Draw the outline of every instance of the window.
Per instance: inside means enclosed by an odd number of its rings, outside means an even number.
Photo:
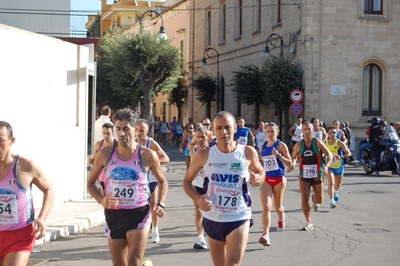
[[[184,40],[181,40],[180,43],[180,51],[182,59],[182,70],[186,69],[185,68],[184,55]]]
[[[382,92],[381,88],[382,84],[382,72],[380,68],[375,64],[369,64],[364,68],[363,73],[362,101],[362,115],[369,116],[381,116],[381,102]]]
[[[255,13],[255,32],[260,31],[261,29],[261,21],[262,7],[261,0],[256,0]]]
[[[207,13],[206,30],[206,46],[210,46],[211,44],[211,12],[210,9]]]
[[[383,13],[382,4],[382,0],[364,0],[364,14],[371,14],[382,15]]]
[[[238,37],[241,37],[242,35],[242,30],[243,24],[242,26],[243,20],[243,11],[242,0],[238,0],[238,29],[237,33]]]
[[[226,39],[226,6],[224,2],[221,7],[221,24],[220,31],[221,29],[220,36],[220,43],[225,43]]]
[[[281,19],[281,0],[278,0],[277,3],[277,23],[281,23],[282,22]]]

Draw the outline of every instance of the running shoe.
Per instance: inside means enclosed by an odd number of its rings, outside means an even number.
[[[278,225],[277,230],[278,232],[282,232],[285,228],[285,216],[284,214],[282,220],[278,221]]]
[[[340,197],[338,191],[335,191],[334,194],[334,200],[335,202],[339,201]]]
[[[316,203],[315,200],[315,194],[312,194],[312,200],[313,204],[312,202],[312,208],[316,211],[318,211],[320,206],[320,204]]]
[[[199,249],[197,250],[202,249],[207,249],[207,246],[205,242],[200,240],[199,240],[194,244],[193,248],[195,249]]]
[[[334,202],[330,202],[330,208],[332,209],[337,207],[336,203]]]
[[[152,241],[153,243],[157,243],[160,242],[159,232],[157,231],[153,231],[152,234]]]
[[[306,224],[306,226],[302,228],[302,231],[312,231],[313,229],[313,223],[309,221],[307,221]]]
[[[312,208],[316,211],[318,211],[319,210],[320,204],[313,202],[312,204]]]
[[[268,235],[264,235],[264,234],[260,237],[259,242],[259,243],[265,246],[269,246],[271,245],[269,236]]]
[[[145,266],[153,266],[153,264],[151,260],[147,259],[143,261],[142,265]]]

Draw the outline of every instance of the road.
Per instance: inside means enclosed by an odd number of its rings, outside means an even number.
[[[398,205],[400,186],[400,176],[390,176],[390,172],[382,172],[382,177],[367,176],[361,168],[347,167],[337,209],[330,209],[328,196],[325,188],[325,200],[318,212],[311,212],[315,230],[311,232],[300,231],[305,221],[300,204],[300,196],[297,177],[298,169],[288,175],[288,182],[284,200],[286,212],[286,230],[280,234],[276,230],[277,218],[276,213],[272,211],[271,246],[265,247],[257,243],[262,231],[261,222],[261,206],[259,198],[259,190],[251,188],[253,203],[253,218],[256,224],[251,228],[246,253],[241,265],[395,265],[399,265],[400,257],[400,209]],[[194,213],[192,201],[183,191],[182,182],[184,175],[184,165],[182,161],[181,169],[175,165],[175,169],[165,174],[170,184],[165,217],[159,223],[161,242],[157,244],[151,243],[150,237],[145,256],[156,265],[213,265],[208,250],[195,250],[191,247],[197,239],[194,226]],[[102,226],[85,231],[78,235],[70,236],[61,240],[45,243],[37,248],[40,252],[31,254],[31,265],[112,265]]]

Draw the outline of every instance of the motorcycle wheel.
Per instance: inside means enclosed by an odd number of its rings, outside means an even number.
[[[363,165],[364,171],[368,174],[373,174],[375,171],[375,167],[371,165],[372,159],[372,155],[368,152],[364,150],[362,154],[363,161],[364,161]]]
[[[375,169],[373,168],[368,164],[364,164],[363,166],[364,170],[367,174],[371,174],[375,172]]]

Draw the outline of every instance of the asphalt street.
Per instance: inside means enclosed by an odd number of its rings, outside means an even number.
[[[281,233],[276,231],[277,218],[276,213],[272,211],[272,227],[270,231],[271,247],[265,247],[257,243],[262,231],[261,220],[261,207],[258,188],[250,189],[253,202],[253,218],[255,223],[251,229],[247,249],[241,265],[399,265],[400,257],[400,209],[398,203],[400,187],[400,176],[392,176],[390,172],[382,172],[380,177],[366,175],[361,168],[346,167],[345,176],[337,209],[330,209],[328,196],[325,188],[325,200],[318,212],[312,211],[314,230],[310,232],[300,231],[305,222],[300,203],[300,195],[297,176],[298,169],[287,176],[288,181],[284,201],[286,217],[286,230]],[[213,265],[208,250],[195,250],[191,248],[197,239],[194,224],[194,211],[192,201],[183,191],[182,182],[185,172],[184,155],[169,145],[166,150],[172,161],[168,164],[169,170],[165,174],[169,182],[169,190],[165,217],[159,223],[161,242],[154,245],[149,237],[145,258],[150,259],[154,265]],[[31,256],[30,265],[112,265],[102,224],[71,236],[64,237],[56,241],[49,241],[37,246]]]

